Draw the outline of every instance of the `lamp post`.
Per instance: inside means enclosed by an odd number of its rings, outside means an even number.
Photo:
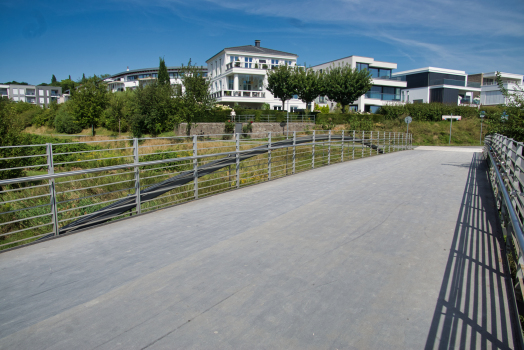
[[[481,125],[480,134],[480,145],[482,145],[482,123],[485,116],[485,111],[481,111],[480,114]]]
[[[505,112],[507,111],[504,111],[501,117],[501,121],[505,123],[508,119],[509,115]]]

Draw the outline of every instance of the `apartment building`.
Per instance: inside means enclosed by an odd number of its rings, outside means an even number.
[[[463,71],[439,68],[431,67],[426,67],[394,73],[392,76],[406,82],[407,86],[402,91],[401,102],[408,103],[422,103],[437,102],[456,105],[461,104],[473,104],[473,93],[481,91],[479,82],[469,82],[467,74]]]
[[[267,82],[267,71],[280,65],[296,66],[298,55],[262,47],[259,39],[255,41],[255,45],[250,45],[225,48],[206,61],[207,65],[208,76],[211,81],[211,93],[218,103],[232,107],[237,104],[245,108],[256,109],[261,109],[266,102],[271,109],[282,110],[282,102],[266,90]],[[295,97],[286,103],[285,109],[291,111],[306,108],[306,104]]]
[[[0,97],[6,97],[14,101],[18,101],[25,102],[37,105],[41,107],[45,106],[46,107],[52,102],[60,103],[59,99],[62,94],[62,88],[53,86],[40,86],[28,85],[0,84]]]
[[[496,81],[496,76],[497,72],[490,72],[488,73],[468,74],[468,81],[478,83],[481,87],[481,92],[476,91],[473,96],[481,105],[493,105],[506,104],[510,102],[502,93],[499,88]],[[510,92],[519,92],[519,87],[523,88],[523,75],[500,72],[501,77],[504,87]]]
[[[147,68],[132,70],[127,69],[126,71],[116,74],[104,80],[108,85],[108,90],[112,92],[131,90],[138,88],[139,86],[143,86],[158,78],[158,67],[154,68]],[[183,76],[183,67],[167,67],[170,78],[171,85],[182,85],[181,77]],[[207,76],[207,67],[201,67],[205,76]]]
[[[354,69],[361,70],[366,69],[371,73],[373,85],[369,91],[360,97],[349,106],[350,110],[355,111],[375,113],[384,105],[401,103],[401,89],[406,87],[406,82],[392,76],[392,71],[398,67],[396,63],[376,61],[372,58],[359,56],[350,56],[311,67],[313,70],[323,72],[332,67],[347,65]],[[321,96],[314,101],[321,106],[329,106],[331,110],[336,107],[336,101],[330,101],[326,96]]]

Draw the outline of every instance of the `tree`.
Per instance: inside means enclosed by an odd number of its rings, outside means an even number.
[[[325,74],[323,74],[323,82],[324,90],[323,94],[327,96],[331,100],[341,104],[342,111],[345,111],[345,107],[357,100],[361,96],[370,90],[372,83],[371,75],[367,69],[358,71],[357,69],[352,69],[350,65],[337,66],[333,66],[327,69]]]
[[[183,76],[181,81],[185,91],[177,97],[178,108],[178,112],[182,119],[187,123],[186,130],[187,135],[190,135],[191,128],[199,117],[203,117],[214,105],[214,100],[210,94],[210,86],[211,82],[204,76],[203,67],[199,67],[192,65],[190,60],[187,66],[182,66]]]
[[[117,92],[109,94],[109,98],[108,107],[103,114],[104,126],[108,129],[114,131],[118,131],[120,136],[122,130],[127,131],[126,114],[126,103],[128,100],[128,92]]]
[[[57,82],[57,80],[54,74],[53,73],[51,81],[51,85],[56,84]]]
[[[496,81],[499,88],[504,97],[506,97],[507,101],[506,106],[510,107],[524,108],[524,90],[522,86],[518,83],[516,83],[514,88],[510,91],[504,86],[504,82],[502,79],[500,72],[496,72]]]
[[[310,105],[323,91],[322,77],[319,72],[316,72],[310,68],[306,69],[301,67],[295,67],[294,73],[295,77],[294,79],[296,83],[296,93],[301,100],[306,103],[306,106]]]
[[[267,79],[268,81],[267,90],[271,92],[274,96],[282,101],[282,110],[285,110],[285,101],[289,100],[297,93],[296,83],[293,72],[293,68],[287,65],[281,65],[271,70],[268,70]]]
[[[71,80],[72,80],[71,77],[71,75],[69,75],[68,79]]]
[[[77,89],[73,89],[71,92],[71,112],[74,118],[84,127],[93,127],[93,132],[94,134],[94,129],[98,124],[101,116],[108,103],[108,94],[106,84],[95,75],[87,80]]]
[[[160,86],[169,86],[170,84],[170,79],[165,62],[163,58],[158,58],[160,59],[158,77],[158,82]]]
[[[86,82],[87,78],[86,80],[85,74],[84,72],[81,80],[81,82],[82,84]]]

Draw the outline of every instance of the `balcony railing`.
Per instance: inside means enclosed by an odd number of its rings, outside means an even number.
[[[433,79],[435,80],[430,80],[429,84],[430,86],[437,85],[446,85],[461,86],[465,86],[465,81],[452,79]]]
[[[26,91],[25,95],[28,96],[35,96],[35,91]]]
[[[480,82],[468,82],[467,85],[467,87],[480,88],[481,86]]]
[[[55,97],[59,97],[60,96],[58,92],[55,92],[51,91],[50,96]]]
[[[255,91],[237,91],[227,90],[223,92],[223,96],[226,97],[244,97],[261,98],[265,98],[265,92]]]
[[[247,62],[231,62],[226,64],[226,71],[228,71],[234,68],[252,69],[259,70],[265,70],[272,69],[272,67],[276,67],[284,64],[278,64],[273,65],[268,63],[251,63],[253,62],[247,63],[251,65],[250,67],[246,67],[245,64]],[[305,68],[302,66],[295,66],[297,65],[291,67],[300,67]],[[394,80],[398,80],[395,77]]]
[[[365,94],[366,98],[372,99],[376,99],[390,101],[400,101],[400,94],[380,93],[370,92],[368,92]]]

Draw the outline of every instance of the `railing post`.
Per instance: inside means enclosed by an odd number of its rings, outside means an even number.
[[[376,144],[377,150],[377,156],[379,153],[380,137],[380,131],[377,131],[377,140]]]
[[[362,150],[361,149],[362,153],[362,158],[364,158],[364,145],[365,131],[362,131],[361,146],[362,146],[361,148]]]
[[[312,168],[315,168],[315,138],[316,132],[317,131],[313,130],[312,145]]]
[[[199,159],[195,158],[193,160],[193,172],[194,192],[194,199],[198,199],[198,160]],[[197,144],[198,139],[197,135],[193,135],[193,157],[195,157],[198,155],[198,142]]]
[[[352,137],[353,138],[352,143],[353,144],[352,147],[352,158],[354,161],[355,157],[355,142],[356,132],[357,131],[353,130]]]
[[[292,168],[292,174],[295,174],[296,166],[296,160],[295,162],[296,156],[296,131],[293,131],[293,151]]]
[[[271,150],[272,144],[271,146],[272,140],[272,136],[270,131],[268,134],[268,181],[271,180],[271,159],[272,153],[271,155]]]
[[[370,136],[369,151],[369,156],[372,156],[372,152],[373,136],[373,131],[370,131]]]
[[[389,132],[388,139],[388,153],[391,153],[391,132]]]
[[[141,212],[141,195],[140,180],[139,165],[138,167],[139,161],[139,149],[138,138],[133,138],[134,165],[135,164],[137,165],[134,167],[135,185],[136,208],[136,214],[140,214]]]
[[[328,133],[328,160],[327,164],[330,165],[331,146],[331,130],[329,130]]]
[[[49,179],[50,202],[53,228],[53,233],[55,236],[59,235],[59,231],[57,211],[57,205],[56,192],[55,179]],[[47,143],[47,156],[48,174],[54,174],[54,167],[53,156],[52,143]]]
[[[341,162],[345,161],[344,160],[344,130],[342,130],[341,137]]]
[[[234,134],[236,135],[236,187],[239,188],[240,186],[240,156],[239,152],[240,148],[239,142],[240,138],[240,134],[238,133]]]

